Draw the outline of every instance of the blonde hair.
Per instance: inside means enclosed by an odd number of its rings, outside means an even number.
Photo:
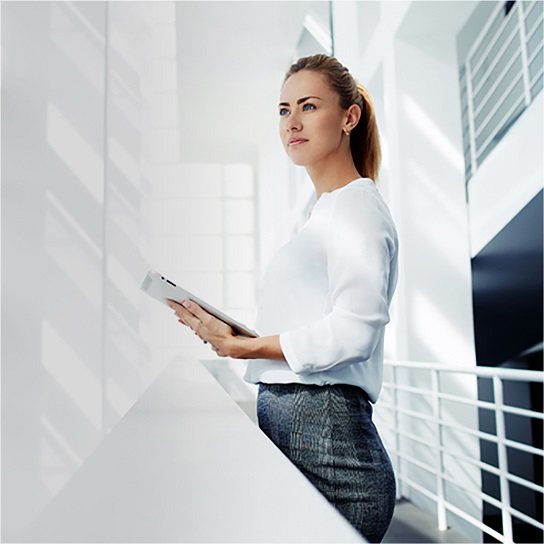
[[[290,66],[284,78],[284,82],[295,73],[304,70],[316,72],[325,76],[330,86],[339,95],[339,103],[342,109],[346,110],[355,103],[361,110],[361,117],[355,128],[350,133],[350,149],[355,166],[361,177],[367,177],[377,182],[381,160],[381,148],[374,107],[368,90],[354,79],[347,68],[340,63],[336,58],[322,54],[315,55],[301,58]]]

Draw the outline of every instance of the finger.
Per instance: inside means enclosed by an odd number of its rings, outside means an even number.
[[[178,318],[182,318],[184,315],[187,316],[191,313],[187,311],[183,306],[183,305],[177,302],[170,299],[164,299],[168,305],[174,312],[178,317]]]
[[[202,322],[212,316],[197,304],[189,299],[182,300],[182,306],[186,309],[196,317]]]
[[[179,304],[174,302],[175,308],[173,305],[174,312],[177,318],[192,329],[194,330],[201,324],[200,320],[196,317],[189,311]]]
[[[175,311],[179,309],[184,307],[179,303],[171,299],[164,299],[168,306]]]

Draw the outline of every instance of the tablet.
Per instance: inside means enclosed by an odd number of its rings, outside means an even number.
[[[230,326],[234,331],[238,335],[256,338],[260,336],[255,332],[192,294],[155,271],[150,270],[142,282],[141,289],[160,302],[168,306],[165,299],[170,299],[180,303],[184,300],[188,299],[196,303],[209,313]]]

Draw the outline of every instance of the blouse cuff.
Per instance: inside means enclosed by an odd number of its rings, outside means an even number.
[[[289,338],[289,331],[279,334],[279,341],[285,358],[289,366],[294,373],[298,374],[303,373],[304,369],[302,365],[295,354],[292,344]]]

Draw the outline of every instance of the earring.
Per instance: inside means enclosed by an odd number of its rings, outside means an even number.
[[[345,128],[343,130],[344,134],[348,136],[350,135],[349,131]]]

